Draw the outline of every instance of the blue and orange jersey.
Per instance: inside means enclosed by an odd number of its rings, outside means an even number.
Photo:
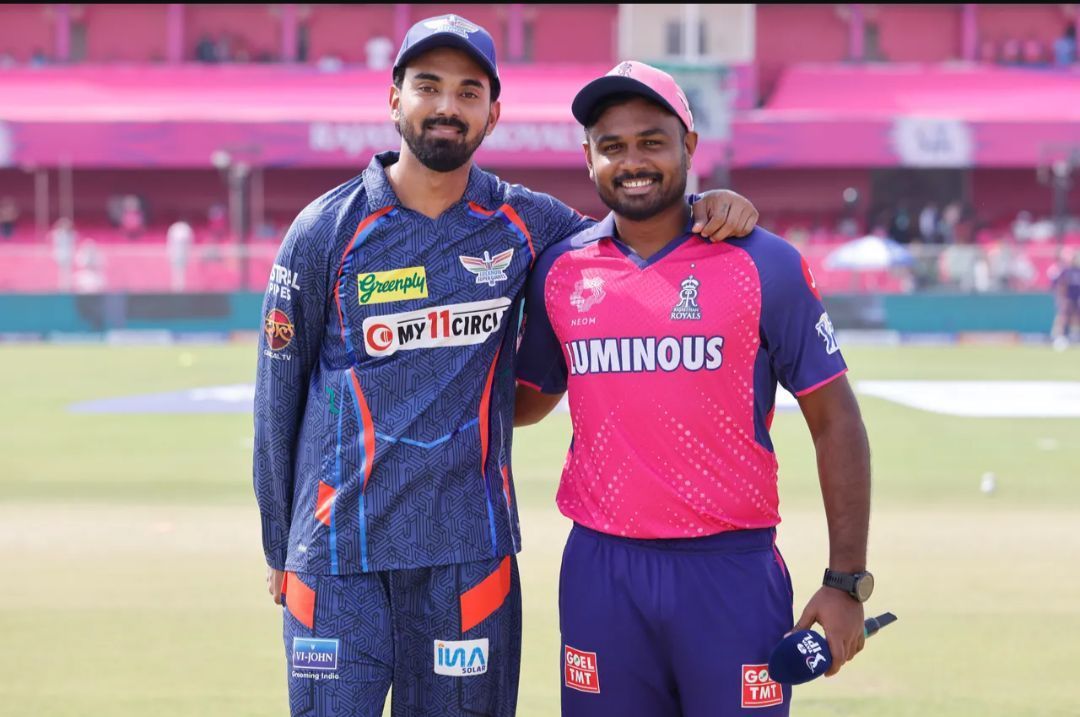
[[[473,166],[463,198],[435,220],[401,206],[384,172],[397,158],[396,152],[377,155],[363,173],[317,199],[297,217],[283,241],[264,297],[255,402],[254,485],[261,513],[264,550],[269,566],[303,573],[342,574],[466,562],[517,553],[520,539],[510,460],[516,337],[527,274],[542,249],[594,223],[555,199],[503,181]]]
[[[646,261],[619,239],[612,215],[582,234],[555,245],[542,255],[530,280],[518,371],[520,381],[546,393],[568,392],[574,435],[556,498],[561,511],[577,523],[604,533],[646,539],[699,537],[734,530],[769,528],[779,523],[778,466],[769,433],[778,382],[797,396],[809,394],[843,375],[847,368],[809,266],[793,246],[759,227],[746,237],[712,245],[687,229]]]

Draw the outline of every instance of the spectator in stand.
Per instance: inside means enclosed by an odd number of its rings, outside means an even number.
[[[195,48],[195,57],[196,61],[209,64],[216,63],[215,44],[211,37],[204,33],[199,39]]]
[[[394,45],[390,39],[384,36],[374,36],[365,43],[366,61],[368,69],[373,70],[388,70],[392,65],[394,49]]]
[[[1062,36],[1055,40],[1053,47],[1055,65],[1062,67],[1069,66],[1076,62],[1077,52],[1076,27],[1074,23],[1069,23],[1066,28]]]
[[[218,244],[222,243],[228,238],[228,213],[226,207],[222,204],[216,203],[208,209],[208,229],[211,242]]]
[[[172,283],[172,291],[177,292],[183,292],[186,288],[186,272],[190,257],[191,249],[194,242],[194,232],[190,224],[183,218],[171,224],[167,231],[166,238],[166,247],[171,267]]]
[[[8,239],[13,236],[19,215],[18,207],[15,201],[12,197],[4,197],[0,202],[0,239]]]
[[[1012,224],[1011,229],[1012,235],[1017,242],[1025,243],[1031,241],[1033,230],[1033,219],[1030,212],[1022,210],[1017,215]]]
[[[920,211],[918,222],[919,228],[919,232],[924,242],[933,244],[939,242],[940,238],[938,231],[938,206],[934,203],[929,203]]]
[[[136,195],[126,195],[122,201],[120,219],[120,227],[125,236],[131,241],[138,240],[144,233],[146,226],[145,214],[141,202]]]
[[[961,205],[957,202],[952,202],[946,206],[942,212],[938,222],[937,231],[943,243],[948,244],[954,243],[957,239],[957,226],[960,222],[962,217],[962,210]]]
[[[74,288],[77,293],[100,293],[105,288],[104,271],[104,256],[93,239],[88,238],[80,242],[75,255],[75,262],[76,270],[74,276]]]
[[[1044,49],[1042,43],[1038,40],[1034,38],[1030,38],[1023,43],[1022,50],[1022,58],[1023,64],[1031,66],[1041,66],[1045,64]]]
[[[227,33],[222,33],[215,43],[215,58],[217,62],[222,63],[233,62],[233,38]]]
[[[72,289],[72,271],[77,239],[77,235],[74,229],[72,221],[66,218],[60,218],[55,222],[49,236],[53,251],[53,258],[57,265],[58,279],[58,287],[60,291],[67,292]]]
[[[999,60],[1001,64],[1010,65],[1019,65],[1021,62],[1021,44],[1019,40],[1015,38],[1008,38],[1002,42],[1001,49],[1001,54]]]
[[[1021,290],[1029,286],[1036,274],[1035,268],[1024,252],[1020,249],[1006,236],[991,244],[987,251],[990,289],[997,291],[1010,291]]]
[[[912,218],[905,201],[901,200],[898,204],[897,208],[892,217],[889,227],[889,236],[896,241],[902,244],[906,244],[910,242],[912,238]]]

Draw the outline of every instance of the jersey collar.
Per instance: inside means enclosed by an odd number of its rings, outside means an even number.
[[[670,241],[662,248],[647,259],[640,256],[628,245],[619,238],[615,222],[615,215],[612,211],[596,227],[597,236],[610,239],[615,247],[629,260],[640,269],[646,268],[656,263],[674,251],[684,243],[697,235],[690,232],[693,226],[693,217],[692,213],[681,233]]]

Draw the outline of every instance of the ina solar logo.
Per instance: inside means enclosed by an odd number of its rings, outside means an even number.
[[[487,638],[465,641],[450,641],[434,640],[434,672],[441,675],[458,677],[484,674],[487,670],[489,642]]]
[[[338,659],[340,644],[340,639],[318,639],[293,637],[292,664],[293,669],[336,671],[338,667]]]

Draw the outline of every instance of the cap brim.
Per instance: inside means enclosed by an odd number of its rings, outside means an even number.
[[[460,50],[466,53],[484,69],[490,80],[492,100],[497,99],[500,93],[501,86],[496,69],[487,57],[466,39],[452,32],[441,32],[432,34],[415,43],[399,57],[394,69],[404,66],[417,57],[431,50],[441,47],[449,47]]]
[[[591,112],[596,105],[609,96],[628,93],[645,97],[656,102],[668,110],[683,122],[677,111],[664,97],[644,83],[639,80],[628,77],[615,75],[609,75],[594,80],[581,89],[573,100],[571,109],[574,116],[584,127],[587,123]]]

